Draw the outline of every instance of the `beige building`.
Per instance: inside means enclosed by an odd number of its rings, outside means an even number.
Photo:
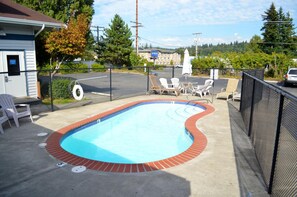
[[[158,51],[158,57],[155,61],[155,64],[158,65],[162,65],[166,66],[173,65],[177,65],[181,64],[181,55],[174,51],[166,50],[152,50],[146,49],[148,50],[139,50],[138,54],[143,58],[147,59],[149,62],[153,62],[154,61],[151,57],[151,51]]]

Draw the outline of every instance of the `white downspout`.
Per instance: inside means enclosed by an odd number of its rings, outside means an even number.
[[[35,34],[35,38],[44,30],[45,26],[45,24],[43,24],[40,30]]]

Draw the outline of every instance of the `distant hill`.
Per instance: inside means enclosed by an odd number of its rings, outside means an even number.
[[[214,45],[210,44],[205,44],[201,46],[198,46],[198,52],[199,56],[205,56],[210,55],[214,52],[220,52],[224,53],[229,52],[246,52],[247,48],[248,42],[233,42],[235,43],[224,44],[226,43]],[[158,49],[172,51],[177,51],[178,53],[183,55],[185,48],[187,48],[189,52],[190,56],[195,56],[196,48],[196,46],[192,45],[192,46],[174,49],[169,49],[161,47],[152,47],[150,44],[150,47],[147,43],[146,46],[143,46],[139,48],[142,49]]]
[[[201,46],[198,46],[198,52],[199,56],[205,56],[210,55],[214,52],[220,52],[224,53],[229,52],[246,52],[248,44],[248,42],[233,42],[235,43],[225,44],[219,44],[215,45],[209,44],[205,44]],[[190,55],[195,55],[196,46],[190,46],[192,47],[188,48]]]

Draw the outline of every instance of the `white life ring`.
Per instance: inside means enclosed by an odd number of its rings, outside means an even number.
[[[72,88],[72,93],[73,97],[77,100],[82,100],[84,93],[84,92],[81,86],[79,85],[74,85],[73,90]]]

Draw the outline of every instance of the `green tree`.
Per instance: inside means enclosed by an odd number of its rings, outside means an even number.
[[[68,28],[62,28],[61,30],[57,30],[50,33],[48,39],[47,37],[45,48],[46,46],[47,51],[56,62],[55,67],[55,71],[59,70],[63,61],[72,60],[80,56],[84,53],[86,45],[86,35],[88,31],[89,22],[88,22],[87,18],[83,13],[77,17],[77,20],[71,18],[67,27]],[[53,71],[53,76],[55,73]]]
[[[247,47],[248,50],[256,53],[259,52],[261,52],[262,51],[260,47],[261,47],[261,43],[263,42],[260,36],[256,35],[254,35],[251,39]]]
[[[130,55],[130,62],[132,66],[143,66],[146,62],[147,64],[147,60],[138,55],[134,52],[131,52]]]
[[[280,7],[278,12],[277,12],[275,7],[273,3],[272,3],[270,7],[265,13],[263,16],[264,25],[261,30],[262,32],[263,30],[262,36],[263,34],[263,43],[262,47],[263,51],[269,54],[271,54],[274,52],[280,53],[280,52],[288,54],[296,53],[296,44],[294,44],[294,39],[295,35],[294,28],[293,19],[291,18],[289,13],[285,14],[282,8]]]
[[[274,3],[272,3],[270,7],[265,13],[262,17],[263,17],[264,25],[261,29],[261,31],[265,31],[262,33],[263,37],[263,41],[262,50],[267,53],[270,54],[274,51],[277,50],[278,45],[276,44],[280,39],[279,30],[279,26],[278,22],[279,20],[279,16],[274,5]]]
[[[294,43],[294,38],[295,34],[294,29],[293,19],[291,18],[289,13],[285,14],[283,12],[281,7],[279,10],[279,25],[280,41],[280,45],[282,49],[282,53],[283,52],[286,54],[292,54],[292,52],[296,51],[296,44],[292,44]]]
[[[103,42],[103,38],[102,35],[100,40],[99,38],[99,42],[97,42],[95,49],[95,51],[97,55],[97,59],[96,61],[103,65],[105,62],[105,54],[104,54],[106,50],[106,46],[104,40]]]
[[[75,18],[82,13],[85,14],[88,18],[90,22],[94,13],[93,5],[94,1],[95,0],[41,0],[14,0],[18,3],[28,7],[34,10],[56,19],[64,23],[69,23],[67,22],[70,20],[70,16]]]
[[[68,24],[70,17],[77,18],[78,15],[83,14],[87,17],[88,21],[90,22],[94,13],[93,4],[95,0],[36,0],[14,0],[18,3],[44,14],[62,22]],[[46,42],[46,38],[49,36],[49,32],[44,31],[35,39],[36,47],[36,57],[38,66],[41,66],[49,62],[50,54],[46,50],[45,46]],[[88,41],[89,39],[88,45],[89,49],[93,43],[91,36],[91,33],[88,29]]]
[[[98,56],[101,56],[102,60],[106,63],[108,63],[113,64],[113,65],[122,67],[123,66],[131,66],[130,61],[130,54],[133,50],[132,45],[132,40],[131,38],[132,34],[127,24],[125,24],[125,23],[120,16],[116,14],[110,24],[109,27],[104,30],[103,44],[100,45],[101,48],[96,51],[99,52]]]

